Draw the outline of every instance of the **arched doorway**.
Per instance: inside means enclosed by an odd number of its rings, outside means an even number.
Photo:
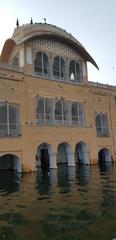
[[[21,163],[19,157],[15,156],[17,155],[10,154],[6,154],[0,157],[0,170],[10,170],[18,172],[21,172],[22,171],[21,167]]]
[[[48,171],[51,166],[52,156],[52,148],[50,144],[46,143],[43,143],[39,145],[37,149],[36,160],[36,164],[37,168],[39,166],[41,166],[42,170],[46,170]]]
[[[102,148],[98,153],[98,157],[99,163],[101,163],[112,162],[112,158],[111,151],[107,148]]]
[[[89,164],[90,163],[89,158],[89,154],[87,146],[87,144],[81,141],[78,143],[77,144],[75,150],[75,159],[76,163],[84,165],[85,164]]]
[[[60,143],[58,146],[57,151],[57,164],[70,164],[70,163],[72,160],[71,148],[70,144],[69,144],[65,142],[62,142],[64,143]]]

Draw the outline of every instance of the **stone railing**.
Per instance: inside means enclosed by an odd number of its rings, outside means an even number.
[[[37,114],[36,119],[36,124],[39,126],[45,125],[50,126],[66,126],[68,127],[73,126],[82,127],[86,127],[86,125],[84,120],[81,116],[80,118],[77,116],[72,116],[72,117],[68,115],[62,115],[46,114]]]

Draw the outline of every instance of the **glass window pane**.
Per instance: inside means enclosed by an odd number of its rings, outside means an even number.
[[[43,72],[44,76],[46,74],[48,74],[48,67],[49,63],[48,62],[48,58],[47,54],[43,53]]]
[[[55,77],[59,77],[60,76],[60,72],[59,61],[59,56],[58,56],[54,58],[53,67],[53,74]]]
[[[5,103],[0,103],[0,136],[6,136],[7,134],[7,104]]]
[[[73,122],[78,121],[78,115],[77,102],[73,103],[72,104],[72,121],[75,121]]]
[[[71,61],[69,67],[69,76],[70,80],[75,80],[75,61]]]
[[[39,99],[36,110],[37,114],[42,113],[44,113],[44,98],[39,98]]]
[[[48,114],[52,114],[52,100],[50,99],[45,99],[45,113]]]
[[[55,105],[55,119],[58,120],[62,120],[62,101],[60,100],[58,100]]]
[[[8,122],[9,126],[9,135],[16,136],[14,135],[19,135],[20,133],[20,109],[18,104],[10,104],[8,105],[9,111],[9,124]]]
[[[17,104],[18,105],[14,104],[9,104],[9,125],[19,125],[19,105]]]
[[[63,58],[61,58],[61,78],[64,78],[65,76],[65,62]]]
[[[35,72],[36,72],[41,75],[42,75],[42,52],[38,52],[37,51],[36,56],[34,63],[34,68]]]

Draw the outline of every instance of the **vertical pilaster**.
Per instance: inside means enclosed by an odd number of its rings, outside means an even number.
[[[75,166],[75,156],[74,152],[70,152],[69,154],[68,152],[68,166]]]
[[[57,154],[58,153],[54,152],[51,154],[50,161],[50,168],[54,168],[53,169],[57,168]]]

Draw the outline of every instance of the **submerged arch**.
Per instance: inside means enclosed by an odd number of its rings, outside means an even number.
[[[22,171],[21,166],[21,162],[18,156],[17,156],[13,154],[6,154],[0,157],[0,170],[10,170],[18,172],[21,172]]]
[[[110,150],[107,148],[103,148],[99,150],[98,154],[98,158],[99,164],[106,163],[106,162],[110,162],[111,164],[112,160],[112,157],[111,150]]]
[[[41,166],[42,169],[49,170],[49,168],[52,168],[53,164],[53,159],[52,146],[49,144],[45,142],[43,143],[42,143],[37,147],[36,160],[36,164],[37,168],[39,166]]]
[[[70,165],[70,164],[72,160],[72,153],[70,144],[66,142],[63,142],[59,144],[57,150],[57,164],[65,164]]]
[[[76,163],[84,165],[85,164],[90,164],[89,154],[87,144],[85,142],[81,141],[77,143],[75,149],[75,159]]]

